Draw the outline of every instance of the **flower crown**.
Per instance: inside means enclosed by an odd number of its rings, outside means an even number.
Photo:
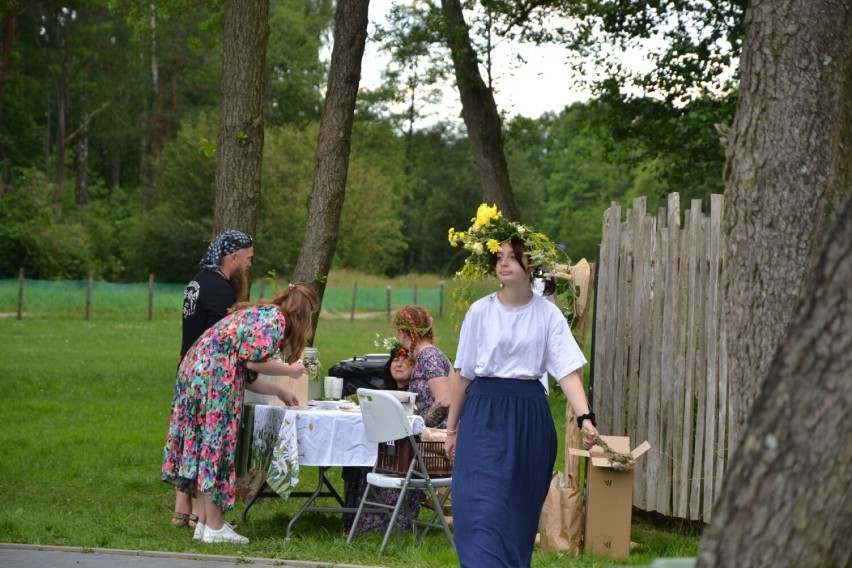
[[[467,231],[456,231],[453,227],[448,230],[448,239],[452,247],[461,245],[471,253],[465,261],[464,266],[455,274],[460,278],[466,280],[476,280],[494,273],[493,254],[501,251],[501,243],[514,240],[522,242],[531,265],[537,267],[537,276],[549,276],[560,255],[560,249],[542,233],[535,231],[532,227],[506,219],[495,205],[489,206],[484,203],[479,206],[475,217],[471,219],[472,224]]]
[[[374,342],[374,346],[378,347],[382,347],[390,353],[391,359],[395,359],[398,357],[408,357],[408,352],[398,341],[395,337],[387,337],[380,340],[377,332],[376,339]]]

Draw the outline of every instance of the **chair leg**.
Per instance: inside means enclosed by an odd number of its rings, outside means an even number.
[[[446,536],[451,546],[455,549],[454,540],[445,516],[443,512],[443,506],[450,495],[451,491],[446,491],[440,500],[434,488],[430,483],[428,486],[428,491],[436,507],[428,521],[424,522],[425,527],[419,538],[423,538],[433,526],[438,526],[435,522],[436,517],[440,518],[441,524],[444,530]]]
[[[357,525],[362,513],[369,494],[371,490],[371,486],[368,483],[363,495],[357,511],[347,536],[346,543],[350,544],[353,536],[356,530]]]
[[[424,531],[420,534],[420,538],[424,538],[431,528],[439,526],[436,521],[438,514],[437,507],[443,513],[445,503],[449,499],[450,493],[449,487],[447,490],[442,493],[436,490],[435,493],[439,496],[438,501],[434,502],[436,506],[436,510],[433,510],[428,521],[420,521],[418,522],[424,526]]]
[[[380,549],[379,554],[383,554],[386,548],[391,532],[396,529],[396,520],[401,509],[406,506],[404,500],[407,489],[407,485],[403,484],[398,498],[392,514]]]

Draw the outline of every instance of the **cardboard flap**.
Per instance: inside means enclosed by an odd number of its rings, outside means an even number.
[[[650,443],[647,440],[632,450],[631,454],[632,458],[636,459],[648,451],[651,447]]]
[[[590,452],[587,450],[582,450],[573,448],[569,448],[569,454],[572,455],[582,457],[590,457]]]

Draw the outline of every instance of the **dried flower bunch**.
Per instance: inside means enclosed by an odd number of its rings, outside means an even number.
[[[634,469],[636,465],[635,459],[629,454],[624,454],[615,450],[610,446],[598,435],[593,436],[589,435],[588,431],[583,430],[583,435],[592,439],[604,452],[611,463],[611,469],[618,471],[629,471]]]

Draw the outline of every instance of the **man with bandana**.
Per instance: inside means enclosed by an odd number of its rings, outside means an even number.
[[[253,239],[248,235],[236,230],[226,230],[213,239],[199,264],[200,270],[187,285],[184,295],[182,323],[182,345],[180,353],[181,360],[189,349],[202,334],[226,315],[230,307],[238,301],[247,301],[248,280],[247,274],[252,265],[253,253]],[[193,507],[190,495],[176,489],[176,499],[172,522],[174,526],[193,526],[197,517],[189,512]]]
[[[239,231],[227,230],[213,239],[199,265],[201,269],[186,287],[183,306],[183,340],[181,354],[181,359],[201,334],[227,314],[228,309],[237,301],[246,301],[248,284],[247,273],[252,264],[253,254],[253,242],[251,237]]]

